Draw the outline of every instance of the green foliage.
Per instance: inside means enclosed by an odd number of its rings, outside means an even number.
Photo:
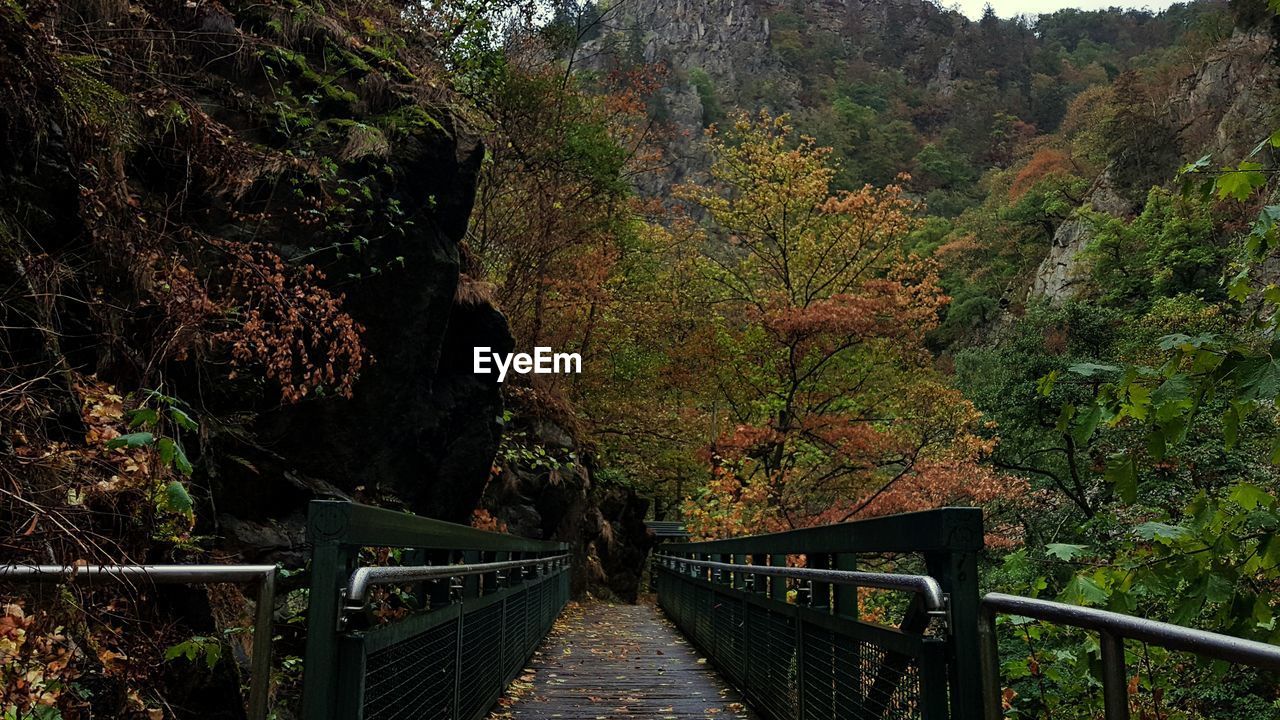
[[[206,669],[212,670],[221,660],[223,647],[221,639],[217,637],[201,636],[194,636],[189,639],[166,648],[163,656],[165,661],[169,662],[182,658],[189,662],[203,661]]]
[[[1084,255],[1090,263],[1093,278],[1104,304],[1143,310],[1158,298],[1189,294],[1211,300],[1222,299],[1221,277],[1229,257],[1230,249],[1218,241],[1215,223],[1207,204],[1192,198],[1181,198],[1161,188],[1151,188],[1141,214],[1129,220],[1087,210],[1081,211],[1093,227],[1093,237]]]
[[[62,54],[57,57],[62,69],[61,83],[56,87],[66,114],[65,120],[69,126],[89,126],[107,134],[113,143],[122,147],[132,144],[137,138],[136,121],[128,98],[102,78],[103,59],[93,55]]]
[[[702,68],[695,68],[689,72],[689,80],[696,90],[700,100],[702,111],[702,125],[707,127],[722,120],[725,116],[724,110],[721,104],[712,80]]]
[[[940,187],[955,188],[971,184],[977,177],[972,159],[964,155],[954,142],[945,142],[941,144],[933,143],[925,145],[916,155],[913,160],[914,172],[913,176],[928,188]],[[952,133],[951,138],[957,137]]]

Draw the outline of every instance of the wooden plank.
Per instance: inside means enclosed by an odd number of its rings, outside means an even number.
[[[632,718],[651,720],[708,720],[757,720],[738,693],[721,678],[704,655],[700,654],[653,605],[570,604],[545,643],[535,655],[528,669],[491,716],[492,720],[561,718],[565,720],[586,720]]]

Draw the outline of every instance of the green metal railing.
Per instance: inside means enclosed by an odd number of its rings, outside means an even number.
[[[979,718],[983,712],[978,637],[977,554],[983,543],[982,514],[978,509],[949,508],[828,526],[720,541],[663,545],[654,565],[659,605],[743,693],[754,709],[771,720],[810,720]],[[875,587],[910,593],[912,598],[897,628],[860,620],[857,587]],[[924,573],[913,575],[858,572],[860,558],[884,554],[920,557]],[[802,555],[804,568],[791,567]]]
[[[379,720],[402,717],[417,720],[474,720],[485,717],[509,682],[518,675],[569,599],[568,550],[564,543],[534,541],[347,502],[313,501],[307,530],[312,554],[302,714],[308,720]],[[398,550],[399,564],[393,568],[361,565],[371,549]],[[371,601],[382,604],[377,613],[370,608]]]

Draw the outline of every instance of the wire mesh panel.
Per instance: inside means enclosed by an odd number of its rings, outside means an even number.
[[[790,720],[796,717],[797,703],[796,681],[797,677],[796,637],[793,617],[753,605],[748,612],[749,621],[753,632],[753,652],[745,691],[748,698],[755,707],[776,720]]]
[[[483,597],[433,610],[411,619],[367,630],[345,633],[347,651],[339,659],[342,674],[356,677],[348,682],[357,696],[362,697],[356,720],[469,720],[485,717],[510,680],[519,674],[528,658],[551,627],[568,598],[568,575],[563,571]],[[433,612],[457,616],[449,621],[426,626]],[[529,610],[534,601],[540,610]]]
[[[975,635],[970,624],[977,608],[976,555],[982,543],[981,513],[970,509],[946,509],[732,540],[662,545],[654,570],[659,605],[686,635],[703,650],[727,679],[737,685],[755,711],[769,720],[941,720],[980,717],[982,704]],[[910,593],[894,612],[903,615],[896,628],[861,620],[856,585]],[[886,573],[853,572],[865,555],[920,555],[928,575],[893,575],[914,584],[886,580]]]
[[[746,681],[746,642],[746,620],[742,601],[727,597],[718,597],[712,613],[715,654],[720,668],[730,680],[743,685]]]
[[[526,622],[525,616],[527,601],[525,594],[519,593],[508,599],[504,621],[504,637],[505,641],[503,669],[506,675],[511,676],[518,672],[526,659],[524,637]]]
[[[449,621],[416,636],[369,654],[366,661],[363,713],[366,720],[393,720],[397,718],[413,718],[423,720],[450,720],[454,717],[455,663],[452,654],[457,642],[457,621]]]
[[[459,717],[472,717],[488,709],[493,701],[505,685],[505,677],[497,660],[501,655],[503,623],[503,603],[494,603],[485,608],[465,613],[460,648],[460,679],[466,679],[459,685]]]
[[[803,689],[805,718],[837,718],[855,720],[914,720],[922,717],[920,664],[916,658],[888,651],[872,642],[856,639],[805,624],[803,649],[806,666]]]
[[[350,503],[317,500],[312,505],[308,534],[313,545],[303,717],[307,720],[477,720],[484,717],[551,628],[569,598],[569,574],[565,544],[526,540]],[[391,622],[371,611],[366,593],[368,577],[397,588],[387,596],[417,599]],[[361,566],[361,549],[371,547],[401,548],[417,560],[392,567]]]

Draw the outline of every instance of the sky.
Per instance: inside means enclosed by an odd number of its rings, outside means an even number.
[[[990,3],[1000,18],[1007,18],[1022,14],[1032,15],[1044,13],[1050,13],[1063,8],[1075,8],[1091,10],[1102,9],[1114,6],[1126,8],[1148,9],[1154,11],[1162,10],[1172,4],[1172,0],[1155,0],[1148,2],[1126,2],[1122,0],[963,0],[953,3],[946,0],[942,0],[940,4],[957,9],[968,17],[975,20],[981,17],[985,5]]]

